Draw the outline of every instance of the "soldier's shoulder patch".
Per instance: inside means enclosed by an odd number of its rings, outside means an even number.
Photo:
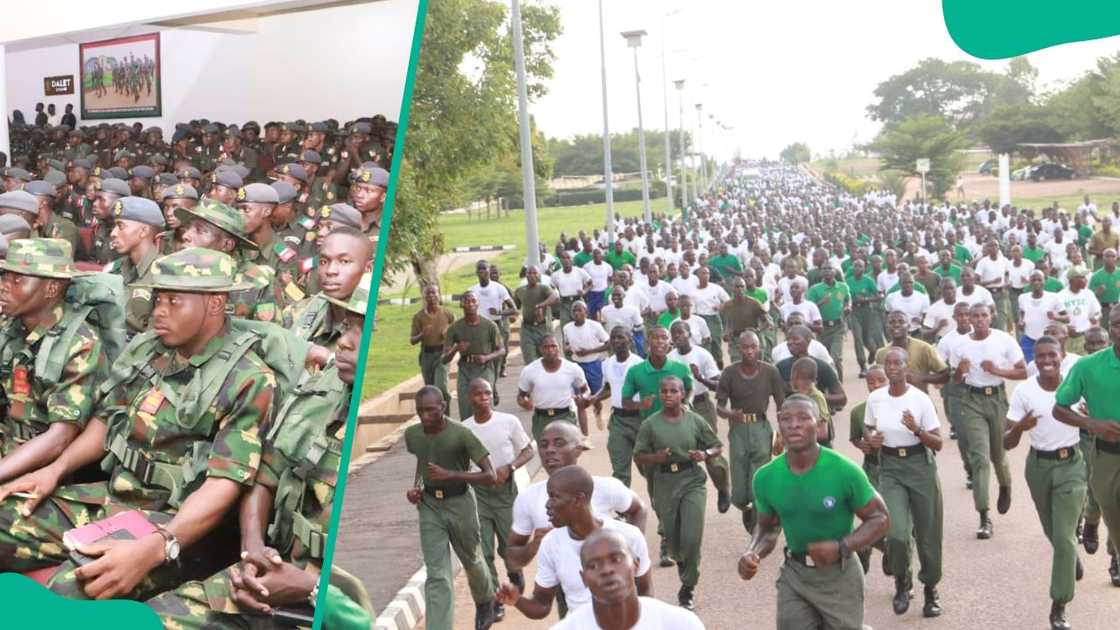
[[[134,288],[131,292],[130,299],[146,301],[150,301],[152,297],[152,291],[147,288]]]
[[[294,235],[286,235],[283,240],[296,246],[297,247],[302,244],[303,240],[299,237]]]
[[[296,250],[284,242],[279,242],[274,247],[274,251],[280,261],[286,263],[293,259],[297,254]]]

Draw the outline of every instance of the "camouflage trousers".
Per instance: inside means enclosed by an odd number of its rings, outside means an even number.
[[[271,616],[258,614],[247,614],[242,612],[232,598],[232,584],[230,578],[230,567],[201,581],[186,582],[175,590],[164,593],[145,602],[159,615],[166,630],[214,629],[219,630],[252,630],[279,627]]]
[[[107,483],[63,487],[54,496],[42,502],[29,517],[22,516],[18,511],[22,506],[24,499],[9,497],[0,504],[0,571],[24,572],[59,565],[47,584],[52,592],[74,599],[88,599],[74,573],[79,566],[69,558],[69,554],[63,543],[63,536],[67,530],[107,518],[132,507],[108,503]],[[161,566],[152,571],[127,597],[134,599],[144,599],[175,586],[183,581],[181,570],[175,566]],[[149,521],[159,524],[169,523],[172,516],[166,513],[142,511]],[[81,496],[84,500],[59,497],[59,493],[70,497]],[[94,503],[99,497],[104,497],[104,504]]]

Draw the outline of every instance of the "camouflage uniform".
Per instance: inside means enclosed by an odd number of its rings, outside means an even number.
[[[52,423],[65,422],[84,427],[90,416],[99,379],[106,375],[108,367],[97,331],[85,322],[85,313],[69,304],[61,303],[54,308],[50,325],[40,325],[29,332],[19,318],[5,318],[0,326],[0,385],[7,396],[8,408],[3,423],[3,437],[0,441],[0,452],[6,456],[17,446],[45,432]],[[11,243],[6,262],[0,264],[0,270],[47,278],[71,278],[78,274],[72,264],[72,255],[63,240],[21,239]]]
[[[261,456],[260,430],[270,417],[277,378],[252,348],[257,337],[243,330],[212,338],[202,351],[184,361],[176,349],[166,347],[152,331],[136,336],[113,365],[110,379],[102,384],[92,417],[107,425],[107,453],[101,467],[110,475],[109,481],[60,487],[27,518],[18,513],[22,499],[10,497],[0,504],[0,570],[26,571],[62,563],[48,583],[53,592],[76,598],[85,598],[61,539],[67,530],[132,509],[139,509],[152,523],[168,523],[185,499],[208,478],[228,479],[240,485],[250,485],[256,476]],[[232,287],[233,261],[224,254],[193,247],[153,263],[149,288],[225,293]],[[130,595],[143,599],[183,583],[190,557],[206,553],[204,544],[185,549],[184,564],[157,566]]]
[[[126,321],[130,335],[145,331],[148,327],[149,318],[154,305],[154,297],[151,289],[140,286],[133,286],[141,281],[148,272],[153,262],[159,257],[163,255],[158,249],[154,248],[142,258],[139,264],[134,264],[129,256],[121,256],[111,263],[107,271],[120,275],[128,289],[128,298],[125,307]]]
[[[39,234],[42,238],[57,239],[61,239],[67,241],[71,246],[71,251],[78,251],[81,243],[80,234],[76,225],[71,221],[56,214],[52,213],[50,221],[41,226],[39,230]]]
[[[333,350],[335,344],[344,331],[344,321],[337,321],[332,312],[330,298],[320,292],[285,310],[284,319],[284,326],[293,331],[297,337]]]

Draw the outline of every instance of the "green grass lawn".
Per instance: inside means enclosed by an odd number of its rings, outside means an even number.
[[[1046,198],[1039,198],[1017,197],[1013,195],[1011,200],[1013,205],[1019,208],[1029,208],[1038,210],[1044,207],[1048,207],[1055,201],[1059,202],[1059,207],[1071,212],[1075,212],[1078,206],[1082,205],[1084,195],[1069,195]],[[1090,194],[1090,200],[1098,206],[1099,211],[1107,212],[1114,201],[1120,201],[1120,194]]]
[[[408,343],[412,316],[421,306],[380,304],[376,312],[376,331],[371,341],[364,381],[363,399],[372,398],[418,373],[418,348]],[[517,273],[526,255],[525,215],[523,209],[512,210],[510,216],[487,221],[469,217],[465,214],[446,214],[441,216],[439,223],[448,250],[456,247],[486,245],[515,245],[514,250],[504,252],[491,260],[503,271],[503,280],[509,287],[518,284]],[[538,230],[542,240],[551,250],[561,232],[574,237],[581,229],[589,232],[606,224],[606,204],[589,205],[538,209]],[[441,287],[444,295],[460,293],[477,282],[473,266],[468,265],[452,271],[441,270]],[[622,216],[641,216],[643,209],[641,200],[614,203],[615,212]],[[404,290],[381,295],[379,299],[404,297],[419,297],[418,287],[412,286]],[[651,211],[664,212],[667,207],[666,199],[651,199]]]

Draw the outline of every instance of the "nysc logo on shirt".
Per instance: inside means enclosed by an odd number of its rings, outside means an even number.
[[[835,498],[831,496],[826,496],[823,500],[823,504],[825,508],[830,510],[834,508],[837,502]]]

